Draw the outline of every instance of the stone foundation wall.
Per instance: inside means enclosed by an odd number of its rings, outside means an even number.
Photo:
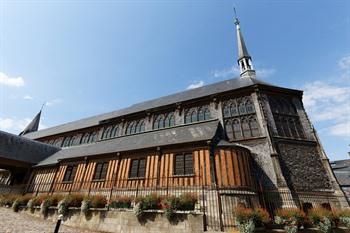
[[[189,213],[178,213],[174,220],[170,222],[165,216],[164,213],[156,212],[146,212],[143,218],[139,220],[132,211],[106,210],[90,210],[87,215],[82,214],[79,209],[70,209],[68,214],[63,219],[62,224],[69,226],[99,231],[115,233],[185,233],[203,233],[203,217],[201,214]],[[45,218],[56,222],[58,218],[57,209],[50,209],[48,214]],[[29,211],[23,211],[26,213],[38,217],[43,218],[38,208],[32,213]]]

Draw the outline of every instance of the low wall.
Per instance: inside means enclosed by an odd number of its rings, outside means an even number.
[[[162,212],[158,211],[154,212],[145,212],[144,217],[139,220],[131,210],[123,210],[125,211],[117,210],[90,210],[87,215],[81,213],[79,209],[70,209],[67,215],[62,219],[62,224],[69,226],[105,232],[118,233],[185,233],[203,233],[203,215],[195,213],[177,213],[173,221],[169,221]],[[57,221],[58,218],[57,209],[49,209],[49,213],[45,218],[52,221]],[[28,214],[38,217],[44,218],[40,213],[40,209],[36,209],[33,214],[29,211],[22,211]]]

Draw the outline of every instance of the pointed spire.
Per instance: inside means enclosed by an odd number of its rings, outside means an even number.
[[[28,133],[37,131],[38,130],[41,116],[41,113],[44,106],[44,105],[43,103],[42,107],[39,112],[34,118],[27,126],[19,135],[20,136],[24,135]]]
[[[240,68],[240,76],[243,77],[249,76],[250,77],[255,77],[255,71],[253,67],[251,56],[249,54],[243,38],[243,35],[240,28],[240,23],[237,17],[236,13],[236,9],[234,7],[235,17],[235,21],[237,36],[238,55],[238,59],[237,61]]]

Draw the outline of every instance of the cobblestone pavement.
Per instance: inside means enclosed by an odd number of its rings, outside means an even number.
[[[16,213],[11,210],[13,209],[0,208],[0,233],[53,233],[55,228],[56,223],[49,220],[42,219],[22,213]],[[74,228],[61,225],[59,233],[100,233],[98,232],[92,231]]]

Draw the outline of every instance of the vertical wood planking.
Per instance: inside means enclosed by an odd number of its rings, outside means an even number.
[[[232,150],[228,149],[226,149],[225,152],[227,164],[227,173],[228,171],[229,182],[228,182],[230,186],[234,186],[235,184],[234,173],[232,157]]]
[[[232,150],[233,160],[234,172],[236,184],[237,186],[241,186],[241,183],[239,167],[237,156],[237,150]]]

